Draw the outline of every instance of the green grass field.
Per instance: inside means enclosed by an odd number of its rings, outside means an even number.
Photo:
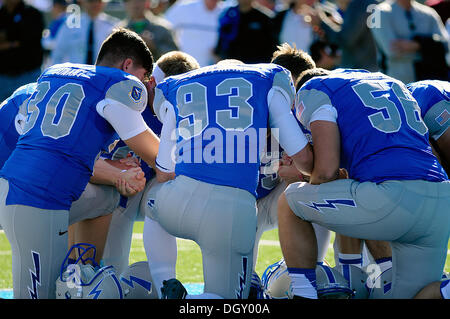
[[[202,263],[200,250],[198,246],[195,242],[187,240],[178,240],[177,278],[186,283],[203,283]],[[263,234],[260,244],[258,258],[256,268],[257,273],[261,276],[267,267],[282,258],[281,251],[278,242],[278,231],[274,229]],[[12,289],[11,258],[11,252],[9,243],[3,231],[0,231],[0,289]],[[142,242],[143,222],[136,222],[134,226],[134,231],[130,257],[130,264],[139,261],[147,260]],[[334,255],[331,246],[334,239],[334,235],[332,235],[328,252],[326,257],[326,261],[329,265],[334,266]],[[449,243],[448,257],[446,262],[445,271],[450,273],[450,241]]]

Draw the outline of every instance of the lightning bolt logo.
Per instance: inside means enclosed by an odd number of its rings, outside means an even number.
[[[98,299],[103,290],[102,289],[98,289],[103,280],[104,279],[100,280],[97,284],[91,291],[88,295],[88,296],[92,295],[94,296],[93,299]]]
[[[242,256],[242,273],[239,274],[239,290],[237,291],[236,292],[237,299],[244,299],[243,292],[246,286],[245,281],[246,283],[247,273],[248,257],[244,256],[243,258]]]
[[[101,279],[93,289],[89,292],[88,296],[89,296],[93,295],[93,299],[99,299],[99,298],[103,291],[103,289],[99,289],[100,286],[104,280],[109,278],[110,276],[113,281],[114,281],[115,285],[119,294],[119,299],[123,299],[123,295],[122,290],[120,283],[115,274],[111,273],[107,274],[107,276]],[[107,286],[105,287],[112,290],[111,286]]]
[[[38,252],[32,251],[31,250],[34,267],[34,272],[30,269],[29,268],[31,278],[32,288],[28,287],[29,294],[31,299],[38,299],[38,296],[37,285],[41,286],[40,278],[41,274],[40,259],[40,255]]]
[[[135,283],[141,286],[147,290],[149,292],[151,292],[152,286],[151,282],[138,278],[138,277],[131,276],[130,275],[129,280],[124,277],[119,278],[122,280],[120,281],[122,281],[132,288],[134,288],[134,283]]]
[[[326,208],[338,210],[340,209],[335,205],[341,205],[353,207],[356,207],[356,203],[351,199],[334,199],[330,200],[326,199],[323,201],[326,203],[317,203],[311,202],[307,203],[300,201],[298,201],[298,203],[318,211],[319,212],[323,213],[324,212],[320,209],[322,208]]]

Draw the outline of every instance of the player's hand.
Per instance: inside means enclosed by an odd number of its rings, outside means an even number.
[[[154,77],[152,76],[151,76],[143,82],[146,88],[147,92],[147,108],[148,106],[151,110],[154,115],[155,113],[155,112],[153,108],[153,104],[155,92],[156,82]]]
[[[134,167],[122,172],[120,178],[116,181],[115,185],[120,194],[127,197],[132,196],[141,191],[145,188],[146,181],[144,173],[140,167]]]
[[[348,171],[344,168],[340,168],[339,170],[339,174],[338,179],[349,179]]]

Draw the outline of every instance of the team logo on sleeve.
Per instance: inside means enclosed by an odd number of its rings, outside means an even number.
[[[140,101],[142,94],[143,89],[136,86],[133,86],[133,87],[129,95],[134,102],[136,103]]]

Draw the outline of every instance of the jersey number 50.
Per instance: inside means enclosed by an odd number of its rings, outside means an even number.
[[[416,102],[399,84],[394,82],[390,89],[379,84],[379,87],[372,83],[362,83],[355,85],[352,87],[354,91],[358,96],[364,105],[366,107],[378,110],[381,110],[369,116],[369,120],[374,128],[385,133],[393,133],[399,131],[402,124],[400,113],[397,105],[386,97],[387,94],[393,93],[400,103],[406,118],[407,125],[413,130],[422,135],[426,134],[428,130],[425,124],[420,117],[420,109]],[[374,92],[390,91],[375,98],[373,94]],[[382,110],[386,110],[388,117],[384,116]]]
[[[49,99],[46,105],[45,112],[40,127],[43,135],[56,139],[69,135],[78,113],[80,107],[85,97],[85,94],[82,86],[74,83],[67,83],[56,90]],[[39,103],[43,101],[50,89],[50,82],[44,81],[39,84],[36,89],[36,93],[31,97],[27,104],[27,110],[21,110],[27,118],[23,130],[23,135],[33,128],[40,114],[40,110],[37,105]],[[61,109],[61,114],[55,124],[57,117],[57,107],[64,98],[65,99]]]

